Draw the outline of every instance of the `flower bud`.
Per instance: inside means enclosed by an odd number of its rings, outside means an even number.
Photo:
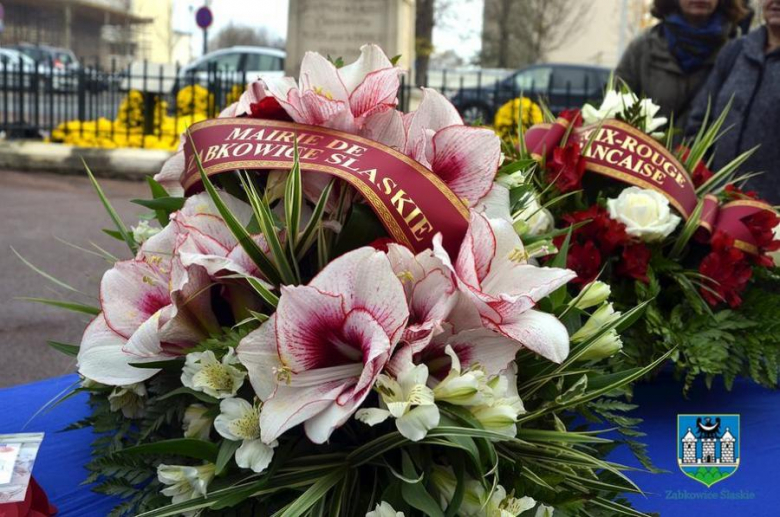
[[[210,429],[214,419],[207,416],[208,409],[203,404],[192,404],[186,408],[183,418],[183,424],[184,436],[187,438],[194,438],[206,441],[209,439]]]
[[[585,286],[582,290],[581,295],[576,301],[575,307],[582,310],[599,305],[607,300],[611,293],[611,289],[609,285],[600,281],[593,281]]]
[[[605,303],[598,309],[591,316],[579,330],[575,334],[571,336],[571,341],[574,343],[582,342],[597,334],[603,327],[608,325],[620,318],[621,313],[615,311],[612,303]]]
[[[621,350],[623,345],[621,339],[614,328],[613,329],[604,334],[588,347],[586,351],[579,357],[579,360],[584,361],[602,359],[613,356]]]

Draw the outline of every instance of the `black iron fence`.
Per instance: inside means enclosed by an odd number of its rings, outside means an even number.
[[[140,147],[169,147],[169,141],[177,141],[182,128],[197,120],[216,116],[222,108],[237,99],[246,84],[245,74],[219,71],[213,68],[182,75],[179,66],[154,65],[144,62],[124,68],[113,66],[108,70],[92,67],[66,68],[47,63],[0,59],[0,131],[8,138],[49,138],[55,141],[83,142],[86,146],[95,144]]]
[[[7,138],[41,138],[87,146],[176,148],[181,134],[188,125],[201,119],[215,117],[225,106],[237,100],[247,83],[246,73],[218,71],[214,68],[183,74],[178,66],[153,65],[145,62],[122,68],[113,65],[108,71],[97,67],[59,68],[50,62],[15,61],[0,57],[0,132]],[[442,71],[428,73],[419,84],[412,84],[403,76],[399,96],[399,109],[406,111],[416,108],[421,99],[420,86],[432,88],[447,96],[467,121],[492,125],[497,111],[504,104],[521,96],[546,105],[553,113],[599,99],[605,85],[586,76],[582,80],[562,82],[547,80],[543,85],[533,81],[519,82],[516,75],[498,71]]]

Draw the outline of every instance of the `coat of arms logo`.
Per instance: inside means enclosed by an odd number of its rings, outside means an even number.
[[[677,416],[677,455],[679,468],[688,476],[704,484],[708,487],[731,476],[738,469],[740,462],[740,416],[735,414],[721,415],[716,414],[708,415],[686,415]]]

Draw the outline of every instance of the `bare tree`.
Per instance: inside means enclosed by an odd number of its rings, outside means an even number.
[[[275,48],[284,49],[285,45],[285,40],[271,33],[267,28],[263,27],[256,28],[243,25],[235,25],[231,23],[218,31],[213,38],[209,39],[209,49],[214,50],[235,46],[261,46]]]
[[[481,60],[482,66],[493,66],[503,68],[516,68],[525,65],[543,61],[551,51],[558,49],[565,41],[587,21],[589,6],[587,2],[573,2],[569,0],[485,0],[483,32],[483,45]]]

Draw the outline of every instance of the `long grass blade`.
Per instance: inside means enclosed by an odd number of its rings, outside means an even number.
[[[82,157],[82,162],[85,168],[89,178],[99,197],[104,207],[108,213],[119,233],[128,246],[133,256],[137,251],[137,244],[106,196],[86,162]]]

